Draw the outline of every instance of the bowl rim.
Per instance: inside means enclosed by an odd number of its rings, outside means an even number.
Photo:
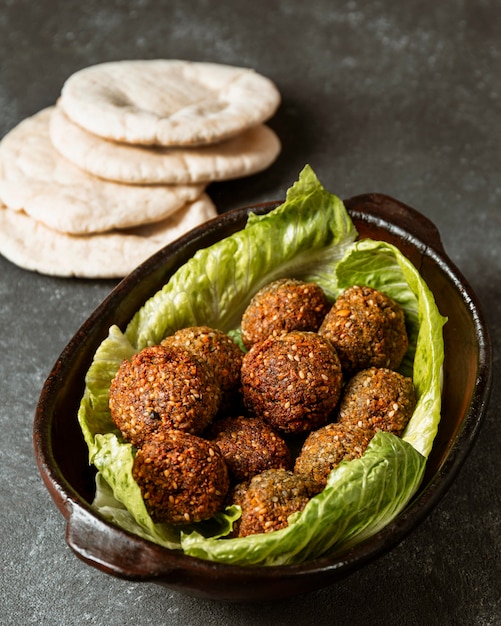
[[[339,557],[322,556],[304,563],[272,566],[250,566],[211,562],[170,550],[141,538],[103,519],[64,477],[53,455],[51,432],[53,412],[65,373],[77,358],[76,348],[100,323],[104,312],[115,309],[123,298],[123,292],[141,293],[141,282],[164,268],[166,259],[194,250],[202,240],[205,247],[218,240],[221,228],[238,230],[243,227],[248,213],[266,213],[282,203],[278,201],[258,203],[228,211],[214,218],[158,251],[116,285],[108,295],[80,327],[64,349],[51,370],[42,389],[35,413],[33,429],[33,444],[39,472],[54,501],[66,520],[66,542],[80,559],[113,575],[131,580],[156,582],[171,578],[190,563],[191,572],[212,576],[231,576],[233,580],[273,579],[339,572],[344,576],[396,546],[431,512],[448,489],[462,466],[478,435],[488,405],[492,373],[492,347],[488,328],[478,299],[470,285],[446,253],[435,225],[418,211],[387,195],[374,193],[354,196],[344,202],[353,219],[381,225],[396,236],[404,237],[440,268],[458,291],[473,320],[478,341],[478,359],[476,384],[469,408],[445,460],[428,483],[423,486],[398,516],[374,535],[349,549]],[[89,536],[97,530],[111,532],[136,553],[143,552],[156,558],[156,566],[138,563],[136,568],[127,568],[101,555],[102,546],[91,546]],[[384,206],[392,206],[394,213],[392,219],[380,213]],[[175,269],[181,265],[181,261],[175,263]],[[162,287],[158,284],[153,293]]]

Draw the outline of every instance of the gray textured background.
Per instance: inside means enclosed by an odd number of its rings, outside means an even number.
[[[472,285],[484,307],[494,343],[494,387],[489,412],[474,449],[446,497],[414,533],[390,553],[333,587],[286,601],[248,605],[222,604],[198,600],[149,584],[133,584],[112,578],[77,561],[64,542],[64,523],[39,478],[32,451],[32,419],[39,392],[54,361],[79,326],[116,283],[112,282],[57,279],[23,271],[0,256],[0,383],[1,515],[0,624],[214,625],[323,624],[449,625],[496,625],[501,623],[500,590],[500,391],[499,387],[501,187],[501,1],[421,1],[235,0],[224,2],[177,0],[56,1],[0,0],[0,137],[26,117],[55,102],[65,78],[79,68],[106,60],[159,57],[211,61],[253,67],[276,82],[284,101],[271,124],[283,141],[283,154],[269,170],[252,178],[210,186],[209,192],[221,211],[261,200],[281,198],[306,162],[312,165],[325,187],[342,197],[373,191],[387,193],[420,210],[438,225],[446,250]]]

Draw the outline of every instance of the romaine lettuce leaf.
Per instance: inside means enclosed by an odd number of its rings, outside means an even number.
[[[213,326],[227,332],[238,327],[244,308],[256,291],[267,283],[278,278],[288,276],[319,282],[333,300],[336,295],[335,287],[332,283],[333,269],[345,250],[357,237],[357,232],[341,200],[323,188],[310,167],[306,166],[297,181],[288,192],[285,202],[270,214],[259,216],[251,213],[246,228],[208,248],[200,250],[172,276],[168,283],[140,309],[126,329],[126,337],[138,350],[158,342],[179,328],[200,324]]]
[[[139,310],[123,333],[115,325],[98,350],[86,378],[86,390],[80,406],[79,419],[89,450],[89,459],[98,469],[96,506],[101,513],[113,521],[167,547],[183,549],[187,554],[234,563],[265,565],[300,561],[328,551],[339,551],[379,530],[404,508],[418,487],[440,418],[440,375],[443,358],[442,326],[445,320],[440,316],[430,291],[412,264],[393,245],[369,240],[356,241],[357,232],[341,200],[324,189],[310,167],[306,166],[281,206],[265,216],[250,215],[246,228],[197,253],[175,273],[168,283]],[[398,301],[404,308],[410,341],[409,350],[402,366],[403,373],[412,374],[418,394],[418,404],[402,440],[383,432],[377,435],[362,458],[340,466],[332,472],[327,487],[311,501],[302,513],[293,517],[287,529],[264,535],[235,539],[223,539],[235,517],[235,507],[217,515],[214,519],[184,531],[153,523],[146,511],[140,492],[131,475],[134,449],[122,441],[111,420],[108,408],[109,385],[122,360],[148,345],[158,343],[167,335],[184,326],[206,324],[238,336],[240,318],[250,298],[264,284],[284,275],[318,282],[332,300],[350,284],[366,284],[380,289]]]
[[[405,374],[412,375],[418,398],[416,409],[401,439],[389,433],[377,433],[360,459],[341,463],[330,475],[326,488],[310,501],[302,513],[291,517],[288,528],[272,533],[219,541],[203,538],[196,531],[182,536],[182,547],[187,554],[217,561],[266,565],[300,562],[327,552],[336,553],[374,534],[401,512],[418,489],[440,420],[441,370],[443,359],[442,328],[445,320],[438,311],[432,294],[414,266],[392,245],[380,241],[362,240],[350,246],[336,268],[336,286],[341,291],[354,284],[368,285],[383,291],[399,302],[404,309],[409,335],[409,349],[402,367]]]
[[[132,445],[123,443],[113,432],[102,435],[98,434],[95,438],[93,462],[99,469],[96,480],[96,497],[93,505],[106,517],[128,530],[171,549],[179,548],[179,530],[167,524],[154,524],[147,511],[139,487],[132,477],[132,467],[134,456]]]
[[[302,562],[340,549],[344,549],[378,531],[402,510],[408,500],[408,494],[418,488],[427,460],[404,441],[389,433],[379,432],[374,437],[362,458],[349,462],[343,462],[330,475],[327,486],[321,493],[310,500],[302,512],[291,517],[289,525],[278,531],[241,538],[217,540],[203,537],[196,532],[182,534],[182,547],[187,555],[223,562],[254,565],[277,565]]]
[[[412,263],[394,246],[380,241],[362,240],[352,246],[336,270],[338,287],[342,290],[353,284],[365,284],[381,290],[400,303],[405,312],[407,330],[409,337],[409,348],[400,369],[406,375],[412,376],[419,401],[412,417],[402,437],[426,457],[430,454],[440,418],[442,373],[444,351],[442,329],[446,319],[439,312],[432,293]]]
[[[109,390],[111,382],[123,360],[131,357],[136,351],[117,326],[112,326],[107,337],[98,348],[85,378],[86,385],[83,398],[80,404],[78,415],[79,423],[89,450],[90,463],[93,462],[96,435],[109,432],[119,433],[111,419],[109,408]]]

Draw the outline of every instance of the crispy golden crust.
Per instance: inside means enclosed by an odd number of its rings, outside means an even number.
[[[244,403],[253,414],[261,417],[273,427],[286,433],[308,432],[326,423],[338,400],[341,392],[342,376],[340,363],[336,353],[329,341],[313,332],[294,331],[275,337],[270,337],[266,340],[253,346],[244,357],[241,374]]]
[[[309,434],[295,462],[294,472],[307,476],[324,487],[331,470],[337,467],[341,461],[359,458],[365,451],[370,441],[374,435],[374,431],[366,429],[350,424],[331,423]]]
[[[247,480],[267,469],[276,468],[292,469],[290,450],[284,440],[266,423],[262,419],[243,416],[221,418],[214,422],[207,436],[213,443],[217,445],[223,456],[233,479],[238,482]]]
[[[399,305],[382,293],[367,287],[352,287],[342,294],[325,317],[325,296],[304,283],[286,279],[267,286],[249,309],[242,331],[246,328],[249,350],[245,356],[229,335],[205,326],[181,329],[157,346],[147,348],[123,363],[110,388],[110,408],[114,421],[126,440],[139,448],[132,473],[140,488],[148,510],[155,521],[183,525],[209,518],[229,503],[242,506],[242,514],[231,535],[241,537],[285,528],[291,514],[302,510],[310,499],[325,487],[328,475],[341,461],[361,457],[375,432],[382,429],[401,435],[414,409],[416,399],[412,381],[392,370],[399,365],[408,345],[403,313]],[[236,413],[214,420],[223,398],[232,398],[237,391],[250,415]],[[310,433],[293,465],[288,445],[278,432],[288,434]],[[288,330],[288,324],[299,326],[305,322],[319,330]],[[314,314],[305,305],[305,298],[319,319],[313,323]],[[341,399],[343,374],[348,380]],[[385,365],[361,367],[366,361]],[[337,415],[338,422],[326,424]]]
[[[258,342],[262,341],[269,336],[296,330],[317,331],[330,306],[325,294],[318,285],[294,279],[285,278],[274,281],[257,292],[244,312],[241,322],[242,339],[247,348]]]
[[[361,371],[348,381],[340,401],[338,422],[345,424],[354,424],[364,428],[388,431],[400,436],[412,415],[416,404],[416,396],[412,379],[387,368],[374,368]]]
[[[364,286],[352,286],[341,294],[325,317],[319,329],[319,334],[329,339],[336,349],[344,372],[349,376],[358,371],[373,366],[394,369],[398,368],[408,347],[408,341],[403,310],[395,301],[376,289]]]
[[[229,480],[226,465],[217,447],[206,440],[182,431],[168,430],[153,434],[144,446],[138,450],[134,461],[132,473],[141,490],[148,511],[155,521],[176,524],[185,524],[211,518],[216,512],[223,508],[229,487]]]
[[[185,348],[201,359],[205,360],[214,373],[217,381],[223,392],[239,387],[240,379],[240,370],[242,362],[243,353],[239,346],[223,331],[204,326],[182,328],[162,341],[162,345]]]
[[[242,507],[242,514],[238,527],[238,537],[261,533],[266,533],[286,527],[291,514],[303,510],[309,500],[321,490],[321,486],[308,478],[284,469],[270,469],[252,478],[248,486],[236,492],[236,503]]]
[[[212,372],[205,363],[197,359],[189,352],[183,349],[163,346],[152,346],[144,349],[128,360],[123,361],[110,386],[110,398],[109,403],[112,419],[121,432],[125,440],[139,447],[158,429],[175,428],[195,434],[201,433],[211,422],[219,407],[221,392]]]

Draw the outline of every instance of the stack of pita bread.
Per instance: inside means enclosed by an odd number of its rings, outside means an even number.
[[[122,61],[99,64],[76,72],[64,84],[57,103],[24,120],[0,141],[0,253],[21,267],[51,275],[96,278],[121,278],[149,256],[187,231],[215,216],[217,212],[205,190],[208,183],[251,175],[266,168],[277,158],[281,147],[278,137],[264,122],[274,114],[280,102],[279,92],[270,80],[249,69],[217,64],[158,59],[146,61]]]

